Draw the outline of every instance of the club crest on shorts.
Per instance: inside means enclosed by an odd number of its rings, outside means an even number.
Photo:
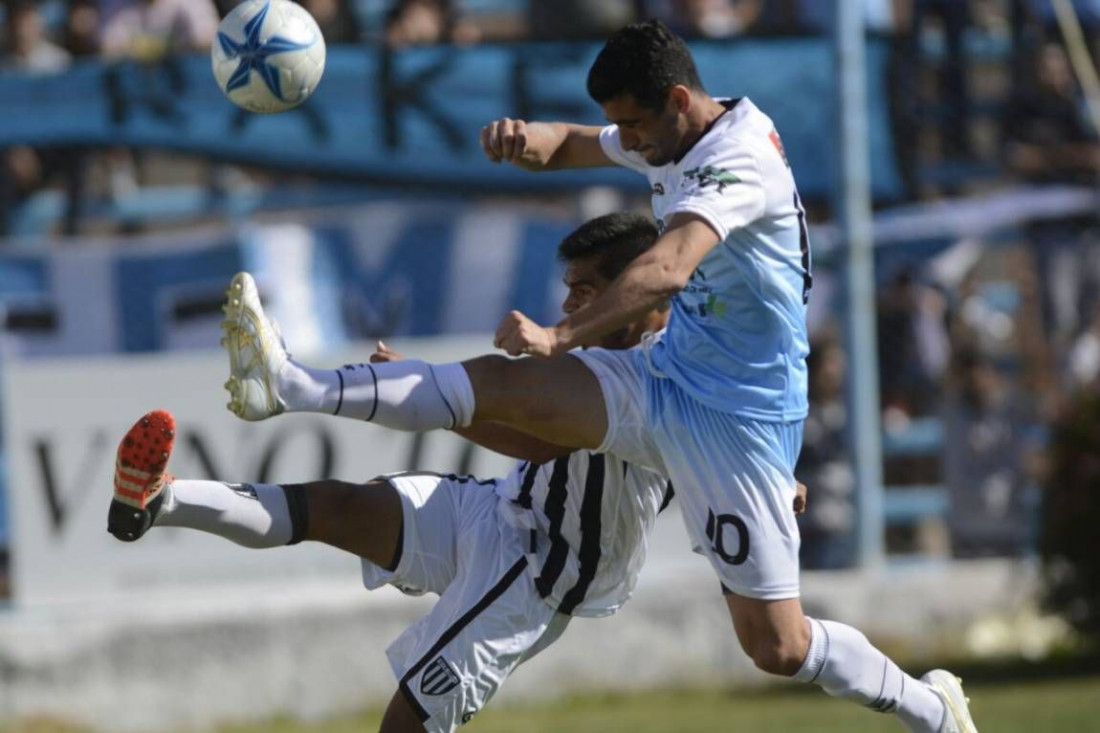
[[[435,696],[442,695],[454,689],[461,682],[456,670],[440,655],[429,663],[422,674],[420,682],[420,690],[422,694]]]

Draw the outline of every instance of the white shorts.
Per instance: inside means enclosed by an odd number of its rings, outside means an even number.
[[[499,518],[493,482],[479,482],[471,478],[414,473],[385,476],[398,492],[404,505],[401,556],[393,573],[364,560],[362,564],[364,584],[373,589],[389,583],[408,593],[434,592],[441,596],[429,614],[405,630],[388,648],[386,653],[403,694],[428,731],[454,731],[482,708],[519,664],[536,655],[561,635],[570,618],[558,613],[540,597],[526,568],[527,533],[512,527]]]
[[[799,533],[793,509],[796,486],[793,472],[801,445],[802,421],[772,423],[745,418],[710,408],[690,397],[671,380],[651,373],[643,349],[607,350],[596,348],[571,352],[593,371],[600,383],[608,413],[608,433],[598,450],[664,472],[671,480],[694,551],[707,556],[726,590],[746,597],[769,600],[793,598],[799,596]]]

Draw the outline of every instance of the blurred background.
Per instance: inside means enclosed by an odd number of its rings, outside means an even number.
[[[346,631],[368,641],[342,696],[285,695],[306,673],[260,682],[278,665],[255,650],[282,637],[288,610],[301,645],[322,644],[308,631],[336,612],[362,616],[354,569],[315,554],[305,561],[239,559],[246,551],[172,534],[156,559],[108,543],[102,529],[115,438],[144,410],[164,405],[191,422],[177,474],[243,479],[357,478],[407,468],[496,472],[508,464],[449,438],[385,436],[366,426],[291,420],[287,429],[236,426],[224,410],[218,324],[223,289],[236,270],[251,269],[293,350],[319,360],[363,359],[380,337],[418,355],[472,355],[489,349],[498,318],[512,307],[553,323],[563,294],[554,248],[563,235],[588,217],[620,209],[649,210],[644,179],[621,169],[533,175],[485,161],[476,142],[480,126],[500,116],[601,123],[583,88],[586,71],[606,35],[634,20],[658,16],[688,39],[710,93],[750,98],[776,121],[811,220],[815,283],[811,304],[810,401],[798,477],[810,487],[809,511],[800,519],[808,607],[822,606],[917,664],[947,656],[1002,669],[1090,669],[1092,688],[1075,698],[1100,714],[1096,637],[1100,629],[1100,413],[1100,1],[1077,0],[302,0],[326,34],[327,70],[318,92],[300,109],[267,118],[244,113],[224,99],[211,77],[208,48],[230,0],[5,0],[0,7],[0,372],[4,380],[0,453],[0,720],[56,718],[105,728],[198,725],[268,715],[322,716],[385,700],[391,687],[381,650],[407,618]],[[735,656],[729,631],[706,571],[673,527],[656,541],[635,616],[599,623],[640,629],[614,638],[617,652],[643,644],[663,668],[625,685],[622,671],[604,670],[600,688],[751,681],[753,674]],[[136,619],[156,618],[148,633],[209,654],[181,657],[178,682],[217,697],[215,680],[238,676],[209,658],[237,644],[257,694],[251,706],[178,704],[118,721],[114,693],[95,676],[125,674],[166,657],[131,649]],[[692,580],[706,624],[663,605],[653,588],[671,578]],[[691,627],[699,642],[652,647],[652,639]],[[268,631],[250,645],[240,623],[259,612]],[[565,651],[550,689],[569,691]],[[520,689],[548,689],[544,676]]]

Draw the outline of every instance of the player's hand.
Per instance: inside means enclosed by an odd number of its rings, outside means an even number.
[[[564,350],[559,340],[555,329],[540,326],[519,311],[511,311],[504,318],[498,328],[494,340],[494,346],[503,350],[511,356],[525,355],[546,358],[556,355]]]
[[[525,167],[535,167],[537,163],[536,157],[528,149],[528,141],[527,124],[522,120],[513,120],[508,117],[493,121],[483,127],[480,134],[481,145],[487,157],[494,163],[505,161]]]
[[[799,515],[804,513],[806,509],[807,499],[807,486],[796,480],[796,495],[793,502],[793,509],[795,514]]]
[[[376,351],[370,357],[369,361],[372,363],[383,363],[403,360],[406,357],[398,352],[392,350],[379,339],[376,346]]]

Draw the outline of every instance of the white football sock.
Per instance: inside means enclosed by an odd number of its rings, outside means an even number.
[[[945,707],[940,697],[927,685],[908,675],[880,651],[859,631],[843,624],[810,618],[812,634],[809,651],[801,669],[794,676],[794,680],[817,684],[830,695],[854,701],[878,712],[896,713],[909,730],[918,733],[938,733],[945,713]]]
[[[192,480],[177,480],[165,488],[164,501],[154,521],[156,527],[186,527],[218,535],[246,547],[257,549],[283,546],[295,539],[294,525],[287,495],[282,486],[262,484],[228,484],[214,481]]]
[[[289,359],[280,373],[278,390],[289,412],[320,412],[373,422],[393,429],[415,431],[469,426],[474,414],[474,392],[465,368],[459,363],[434,365],[418,360],[405,360],[374,364],[349,364],[334,370],[312,369]]]

